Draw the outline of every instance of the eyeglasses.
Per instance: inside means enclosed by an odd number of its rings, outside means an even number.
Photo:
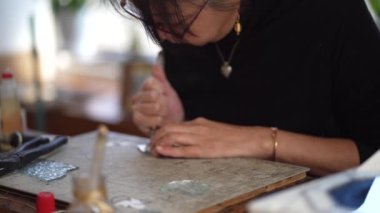
[[[179,21],[176,23],[165,23],[161,24],[154,21],[153,15],[149,12],[145,11],[141,8],[132,3],[127,0],[121,0],[120,5],[124,10],[126,12],[130,15],[140,20],[150,27],[157,35],[157,31],[161,31],[168,34],[172,35],[174,39],[181,41],[182,41],[184,37],[187,33],[192,33],[190,32],[189,32],[191,27],[195,21],[199,16],[209,1],[210,0],[204,0],[204,1],[200,6],[200,7],[196,13],[182,17],[183,19]],[[124,8],[127,3],[127,1],[132,4],[133,4],[133,11]],[[144,12],[149,14],[149,18],[145,17],[145,18],[138,14],[143,14]],[[191,18],[191,19],[188,23],[186,20],[187,18]],[[159,17],[158,13],[155,16]],[[147,21],[150,20],[152,21]]]
[[[202,4],[199,9],[194,15],[190,15],[186,17],[184,17],[183,22],[175,23],[176,24],[169,27],[173,29],[171,30],[169,30],[165,28],[157,28],[157,30],[160,30],[171,35],[178,40],[183,40],[184,36],[188,33],[192,33],[190,32],[189,32],[191,27],[206,6],[209,0],[205,0]],[[180,29],[182,26],[182,30],[183,31],[179,30],[181,32],[176,31],[176,27],[177,25]],[[190,21],[187,24],[186,22],[186,18],[190,18],[188,17],[192,17]]]

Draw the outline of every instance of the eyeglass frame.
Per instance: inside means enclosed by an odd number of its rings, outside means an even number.
[[[193,24],[197,19],[206,6],[208,4],[209,0],[204,0],[204,2],[197,13],[195,15],[183,31],[182,33],[171,32],[171,31],[163,29],[159,29],[159,30],[172,35],[180,40],[183,40],[184,36],[188,33],[190,29]],[[148,23],[150,24],[147,25],[151,25],[157,35],[157,28],[155,24],[153,23],[149,23],[149,21],[147,21],[137,15],[136,15],[125,9],[124,8],[125,4],[126,6],[126,0],[121,0],[120,3],[120,7],[127,13],[133,17],[143,22]]]

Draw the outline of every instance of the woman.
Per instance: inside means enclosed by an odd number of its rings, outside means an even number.
[[[162,46],[165,63],[164,67],[155,64],[151,76],[133,99],[133,121],[146,134],[156,132],[151,138],[152,153],[157,156],[193,158],[248,157],[267,159],[306,166],[316,175],[323,175],[357,166],[380,147],[380,39],[378,30],[368,12],[363,0],[322,0],[316,1],[292,0],[123,0],[119,3],[127,12],[142,21],[148,33]]]

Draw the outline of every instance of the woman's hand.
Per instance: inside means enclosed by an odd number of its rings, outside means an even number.
[[[274,144],[272,136],[272,130],[267,127],[254,126],[254,127],[230,125],[212,121],[202,118],[198,118],[192,121],[173,124],[168,124],[161,127],[151,139],[151,153],[156,156],[180,157],[185,158],[208,158],[231,157],[252,157],[273,160],[274,154]],[[323,175],[338,171],[341,171],[359,165],[359,155],[355,143],[349,139],[320,137],[302,134],[282,130],[277,132],[277,141],[279,142],[276,152],[276,161],[305,166],[309,167],[313,175]]]
[[[154,156],[160,156],[158,155],[173,157],[196,158],[240,157],[247,156],[255,157],[265,159],[270,159],[273,155],[273,143],[271,137],[271,132],[269,128],[259,127],[246,127],[226,124],[215,122],[202,118],[198,118],[192,121],[175,124],[168,124],[159,129],[151,139],[151,151]]]
[[[153,65],[152,76],[151,76],[144,82],[142,87],[138,93],[132,98],[132,118],[137,127],[144,133],[149,134],[152,129],[155,129],[167,123],[175,123],[184,120],[184,111],[180,100],[177,94],[168,81],[164,72],[160,65]]]

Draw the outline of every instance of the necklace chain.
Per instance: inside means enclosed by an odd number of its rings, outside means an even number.
[[[219,43],[215,43],[215,45],[217,52],[219,56],[222,61],[221,69],[221,73],[227,78],[229,77],[232,71],[233,70],[231,65],[230,64],[232,60],[235,53],[235,51],[240,41],[239,37],[236,42],[234,44],[230,52],[227,60],[225,60],[224,56],[218,44]]]

